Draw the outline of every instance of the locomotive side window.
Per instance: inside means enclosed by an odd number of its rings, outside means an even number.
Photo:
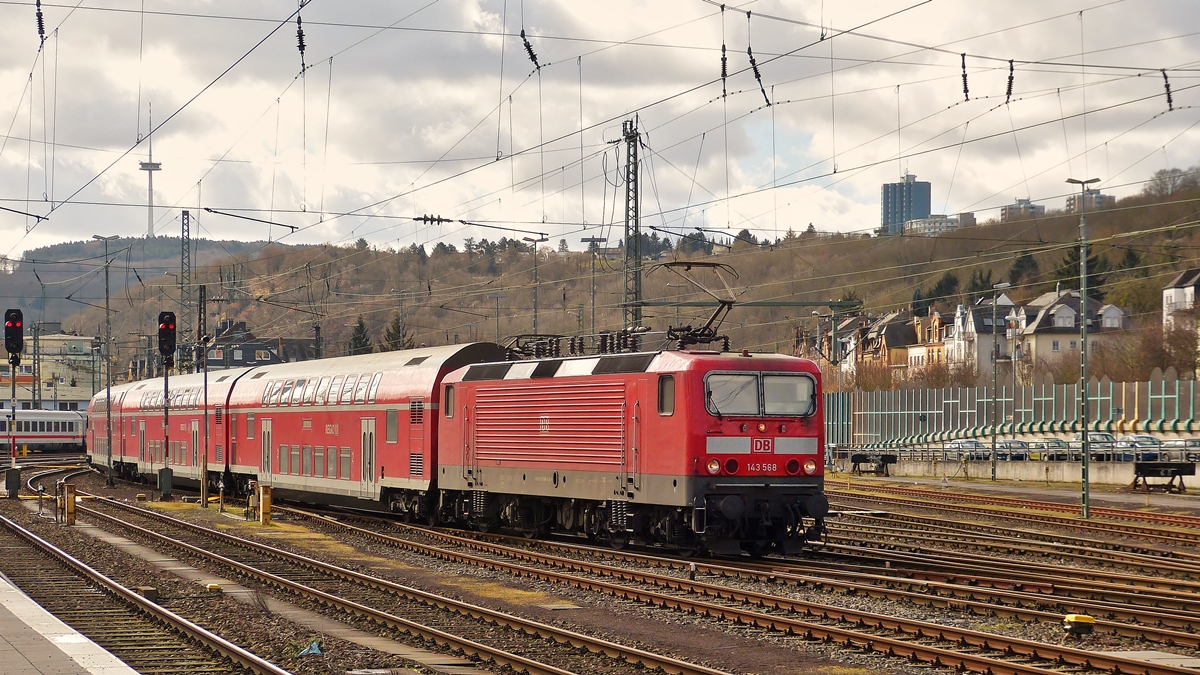
[[[452,418],[455,404],[454,391],[454,387],[451,385],[447,385],[445,389],[445,395],[443,399],[444,418]]]
[[[811,377],[801,375],[764,374],[763,381],[765,415],[807,416],[815,413],[816,401],[815,382]]]
[[[675,381],[673,375],[664,375],[659,377],[658,386],[658,411],[661,416],[669,416],[673,415],[675,404]]]
[[[706,409],[714,415],[731,415],[754,416],[759,415],[758,380],[757,374],[731,374],[713,373],[706,378]]]
[[[386,410],[386,443],[398,443],[398,410],[394,409]]]
[[[317,386],[315,396],[315,403],[318,405],[324,405],[328,394],[331,379],[328,375],[321,378]]]
[[[327,403],[327,405],[336,405],[339,399],[343,377],[341,376],[336,376],[333,380],[329,388]]]

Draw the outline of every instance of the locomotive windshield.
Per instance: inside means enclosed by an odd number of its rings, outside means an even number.
[[[810,376],[797,374],[714,373],[706,377],[706,407],[710,413],[720,416],[807,416],[815,413],[815,382]]]

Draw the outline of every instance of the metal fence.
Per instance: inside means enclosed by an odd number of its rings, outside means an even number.
[[[1026,386],[894,390],[870,392],[839,392],[824,394],[827,443],[841,447],[892,448],[937,445],[953,439],[991,438],[993,426],[998,437],[1018,438],[1041,435],[1067,434],[1079,431],[1079,384],[1036,383]],[[1200,433],[1200,422],[1196,416],[1200,393],[1195,380],[1179,380],[1170,368],[1165,374],[1156,369],[1148,382],[1115,382],[1092,379],[1089,385],[1089,429],[1121,435],[1135,433],[1186,435]],[[997,415],[992,420],[993,399]]]

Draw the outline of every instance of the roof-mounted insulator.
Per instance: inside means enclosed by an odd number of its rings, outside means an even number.
[[[967,54],[963,53],[961,54],[962,66],[962,76],[964,99],[965,101],[969,101],[968,79],[965,60]]]
[[[1005,103],[1008,104],[1011,98],[1013,89],[1014,75],[1014,61],[1010,59],[1009,64],[1009,73],[1006,94],[1006,99]]]
[[[521,28],[520,35],[528,56],[536,69],[540,70],[540,65],[532,47],[526,36],[525,30]]]
[[[43,13],[41,7],[41,0],[36,0],[36,19],[39,38],[42,44],[45,40],[45,26]]]
[[[1168,76],[1164,68],[1161,71],[1164,80],[1164,84],[1167,102],[1168,102],[1168,110],[1173,112],[1173,101]]]
[[[298,49],[301,59],[302,71],[304,68],[304,60],[305,48],[304,33],[302,27],[302,22],[301,18],[298,14],[296,19],[297,25],[297,39]]]

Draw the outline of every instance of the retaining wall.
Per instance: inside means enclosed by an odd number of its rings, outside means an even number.
[[[1040,461],[1028,461],[1008,462],[997,462],[997,479],[1023,482],[1082,483],[1080,462]],[[889,467],[890,475],[935,478],[948,477],[952,478],[991,479],[990,461],[901,460],[896,464]],[[1091,462],[1089,468],[1089,484],[1132,485],[1134,478],[1134,467],[1132,462]]]

